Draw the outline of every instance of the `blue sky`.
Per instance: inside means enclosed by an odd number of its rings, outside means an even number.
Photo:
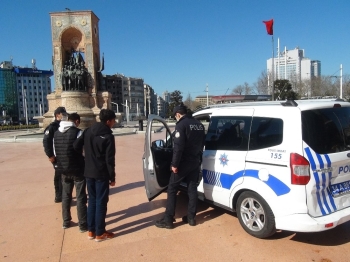
[[[43,1],[8,0],[1,3],[0,16],[1,31],[0,46],[0,61],[8,61],[12,56],[14,65],[23,66],[31,66],[31,59],[35,57],[37,68],[45,70],[52,69],[51,61],[52,51],[50,21],[50,12],[64,11],[66,7],[74,11],[83,10],[91,10],[99,17],[100,39],[100,47],[105,56],[105,74],[121,73],[130,77],[140,77],[159,94],[168,91],[180,90],[185,98],[190,94],[193,98],[199,95],[206,95],[205,89],[208,83],[209,95],[229,94],[236,86],[246,82],[252,85],[266,68],[266,60],[272,56],[272,42],[262,21],[274,18],[274,32],[275,54],[277,50],[277,39],[280,38],[280,49],[293,49],[298,46],[305,51],[305,56],[313,60],[321,60],[322,75],[339,75],[340,64],[343,64],[343,75],[349,74],[350,70],[350,18],[349,14],[350,4],[349,0],[321,1],[301,0],[287,1],[199,0],[125,0]]]

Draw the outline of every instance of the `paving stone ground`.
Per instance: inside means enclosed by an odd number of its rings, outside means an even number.
[[[154,226],[154,221],[162,217],[166,201],[166,192],[151,202],[148,202],[144,188],[144,181],[141,161],[144,147],[144,133],[130,135],[116,136],[116,186],[111,188],[107,219],[107,230],[115,232],[116,238],[99,243],[87,239],[87,233],[80,233],[77,224],[76,208],[74,199],[72,210],[73,223],[69,229],[62,230],[61,205],[54,203],[53,175],[54,171],[43,151],[41,137],[28,141],[7,142],[1,141],[7,134],[0,132],[0,261],[148,261],[324,261],[350,261],[350,224],[346,223],[332,230],[318,233],[298,233],[283,231],[266,240],[262,240],[251,237],[240,227],[238,220],[233,214],[218,208],[214,208],[205,203],[200,202],[198,207],[197,226],[191,227],[182,223],[180,218],[186,213],[187,195],[179,192],[175,226],[174,230],[159,229]]]

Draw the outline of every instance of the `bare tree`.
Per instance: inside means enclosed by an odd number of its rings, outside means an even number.
[[[251,95],[253,93],[253,89],[246,81],[243,85],[244,95]]]
[[[235,94],[242,95],[244,88],[242,85],[238,85],[232,90],[232,94]]]
[[[269,77],[266,71],[262,71],[260,76],[258,77],[257,82],[253,84],[254,89],[255,89],[257,94],[269,94]]]

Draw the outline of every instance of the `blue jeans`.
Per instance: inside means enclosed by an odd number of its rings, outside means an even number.
[[[72,176],[62,175],[62,211],[63,223],[68,226],[72,218],[71,217],[70,206],[71,208],[72,194],[73,188],[75,185],[76,191],[77,211],[79,228],[86,230],[87,226],[87,209],[86,202],[87,204],[86,186],[86,182],[84,176]]]
[[[106,232],[105,227],[105,221],[107,210],[107,205],[109,198],[109,178],[103,179],[86,178],[88,193],[89,198],[88,199],[88,210],[87,208],[88,216],[88,230],[94,232],[98,236],[99,236]]]

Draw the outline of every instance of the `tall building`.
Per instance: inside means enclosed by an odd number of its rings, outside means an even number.
[[[156,95],[157,103],[157,115],[158,115],[164,118],[167,116],[168,107],[168,103],[163,99],[164,98],[155,94]]]
[[[165,102],[170,103],[170,93],[166,90],[167,91],[163,92],[163,98]]]
[[[313,60],[315,61],[311,61],[311,78],[314,77],[320,77],[321,75],[321,62],[318,60]]]
[[[133,121],[131,120],[136,120],[136,118],[140,116],[144,116],[144,81],[142,78],[124,77],[123,76],[122,87],[122,91],[123,103],[126,108],[127,108],[128,112],[129,119],[127,120]]]
[[[267,71],[270,76],[272,73],[272,64],[274,64],[274,79],[286,79],[292,82],[299,82],[305,80],[309,80],[313,77],[321,75],[321,62],[318,60],[311,60],[304,55],[305,51],[297,47],[291,51],[286,49],[278,54],[274,59],[271,58],[267,60]],[[271,85],[271,83],[268,84]]]
[[[102,90],[104,90],[108,91],[112,94],[111,103],[112,110],[113,110],[117,113],[124,113],[123,99],[122,92],[122,86],[123,78],[124,76],[120,74],[116,74],[112,75],[103,75],[102,82]]]
[[[2,110],[1,115],[5,116],[5,115],[18,117],[18,106],[17,102],[16,81],[16,75],[13,69],[12,61],[4,61],[6,62],[1,62],[0,67],[0,109]]]
[[[35,63],[33,59],[31,68],[28,68],[13,66],[12,62],[2,62],[0,67],[0,104],[5,103],[9,115],[23,120],[30,121],[32,120],[34,116],[41,116],[49,110],[48,106],[47,95],[51,93],[51,81],[50,77],[54,74],[51,70],[41,70],[36,68]]]
[[[157,102],[156,95],[153,88],[149,85],[145,83],[144,86],[144,103],[145,107],[144,112],[145,112],[145,116],[148,117],[149,114],[157,114],[157,105],[156,100]]]

